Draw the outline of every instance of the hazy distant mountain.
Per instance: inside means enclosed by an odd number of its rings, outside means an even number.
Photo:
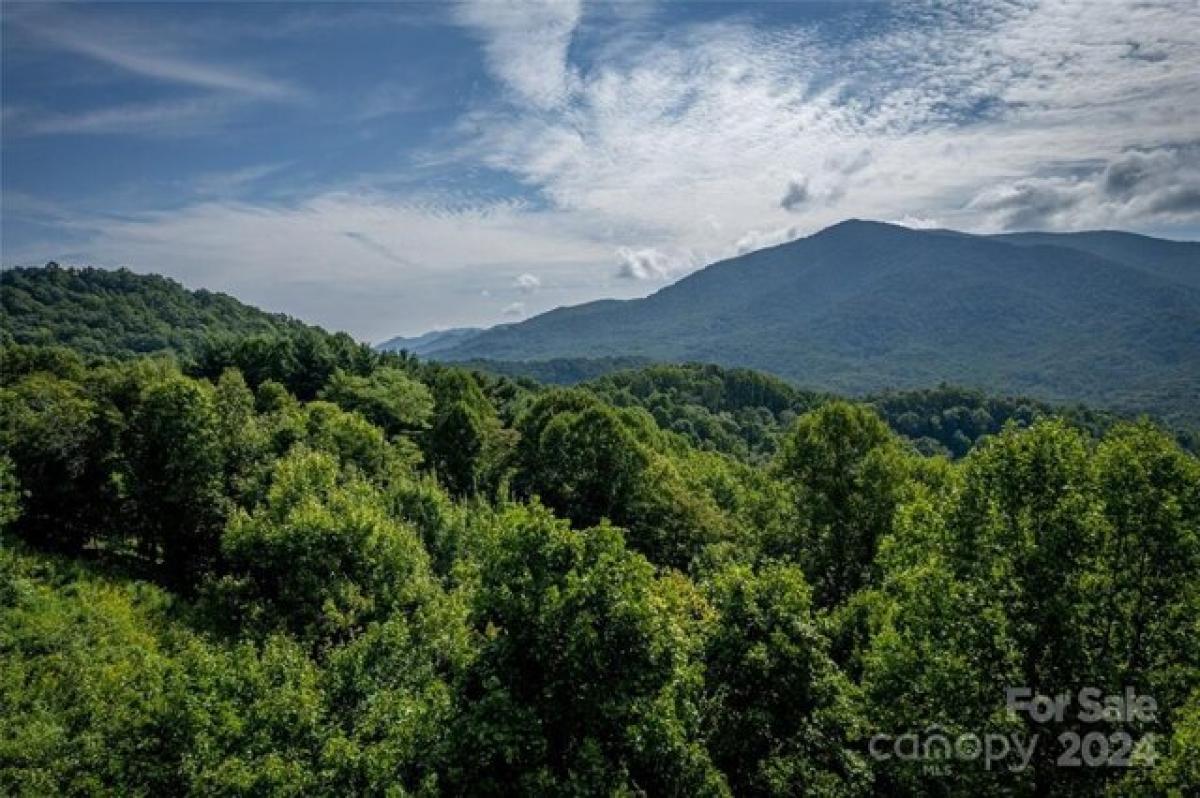
[[[618,372],[630,372],[651,366],[654,362],[647,358],[635,357],[603,357],[599,358],[567,358],[543,360],[504,361],[494,360],[476,360],[460,361],[455,364],[466,368],[515,379],[524,378],[545,384],[572,385],[591,380]]]
[[[1006,234],[993,237],[1004,242],[1025,245],[1048,245],[1069,247],[1135,267],[1152,274],[1200,289],[1200,243],[1167,240],[1118,231],[1089,231],[1076,233],[1043,233],[1039,232]]]
[[[406,337],[398,336],[376,345],[375,349],[379,351],[399,351],[403,350],[418,356],[429,356],[442,352],[455,346],[466,342],[481,332],[482,328],[452,328],[443,330],[432,331],[415,337]]]
[[[605,300],[553,310],[525,321],[487,329],[437,353],[438,359],[532,359],[631,356],[673,361],[702,361],[764,369],[812,388],[849,392],[927,386],[944,380],[1057,401],[1086,401],[1127,412],[1152,411],[1177,421],[1200,421],[1200,245],[1111,232],[977,236],[947,231],[920,231],[879,223],[848,220],[810,237],[710,265],[642,300]]]

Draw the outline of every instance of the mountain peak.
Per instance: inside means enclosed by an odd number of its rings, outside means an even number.
[[[828,235],[860,235],[888,231],[908,233],[919,232],[899,224],[875,220],[855,218],[848,218],[820,230],[811,237],[816,237]]]
[[[949,382],[1019,392],[1054,401],[1083,399],[1114,409],[1147,407],[1145,386],[1200,385],[1200,354],[1194,345],[1194,330],[1200,330],[1200,277],[1195,245],[1098,235],[993,237],[943,230],[920,230],[880,221],[847,219],[805,238],[712,264],[643,299],[564,308],[476,336],[438,353],[440,359],[532,360],[569,357],[639,356],[668,361],[697,360],[762,369],[817,389],[854,393]],[[1152,410],[1181,419],[1198,415],[1163,389]]]

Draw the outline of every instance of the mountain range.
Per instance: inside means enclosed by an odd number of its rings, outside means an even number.
[[[483,328],[467,327],[431,331],[415,337],[398,336],[376,345],[378,351],[405,351],[413,355],[428,357],[449,350],[483,332]]]
[[[884,223],[849,220],[805,238],[714,263],[642,299],[598,301],[552,310],[524,321],[477,331],[449,331],[458,337],[428,354],[445,361],[488,360],[522,361],[586,357],[636,357],[668,362],[699,361],[761,369],[808,388],[854,394],[951,382],[993,391],[1018,392],[1054,402],[1084,401],[1125,413],[1152,412],[1174,422],[1200,422],[1200,243],[1171,241],[1121,232],[1026,233],[984,236],[945,230],[916,230]]]

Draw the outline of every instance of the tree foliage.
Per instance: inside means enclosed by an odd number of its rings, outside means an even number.
[[[1195,792],[1200,645],[1200,463],[1157,425],[1012,403],[946,388],[858,403],[799,392],[770,377],[703,366],[653,367],[565,390],[418,362],[306,329],[210,338],[179,364],[169,357],[106,359],[21,343],[0,348],[0,793],[22,795],[963,795],[1185,795]],[[872,756],[872,736],[934,729],[938,735],[1037,734],[1044,742],[1025,768]],[[1048,721],[1006,711],[1005,690],[1017,685],[1049,696],[1090,686],[1115,694],[1130,686],[1158,700],[1156,719],[1084,722],[1076,708]],[[1160,757],[1155,768],[1058,768],[1052,741],[1065,732],[1158,736]]]

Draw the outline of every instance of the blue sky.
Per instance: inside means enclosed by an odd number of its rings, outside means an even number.
[[[849,216],[970,230],[1119,228],[1186,239],[1200,234],[1200,19],[1191,0],[1144,3],[1001,0],[968,3],[485,2],[455,3],[196,3],[63,5],[4,3],[2,14],[2,262],[7,266],[59,261],[158,272],[371,340],[451,326],[492,324],[595,298],[642,296],[711,261],[810,233]]]

